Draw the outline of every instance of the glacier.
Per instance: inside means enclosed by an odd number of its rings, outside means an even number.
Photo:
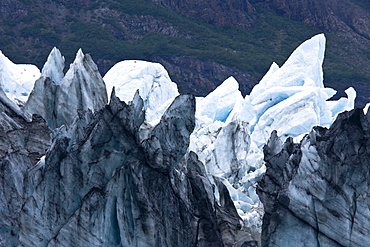
[[[55,84],[59,85],[64,77],[65,59],[62,55],[60,51],[60,50],[55,47],[54,47],[50,53],[41,71],[41,76],[44,77],[49,77]]]
[[[354,88],[348,88],[346,91],[348,98],[342,98],[337,101],[327,101],[337,92],[333,89],[324,87],[322,65],[324,57],[325,47],[325,35],[319,34],[306,41],[295,50],[280,68],[275,64],[272,65],[268,73],[262,79],[252,90],[248,98],[255,112],[255,118],[251,120],[251,138],[260,146],[264,145],[267,141],[272,131],[277,130],[278,136],[283,138],[292,137],[297,137],[310,131],[313,126],[321,125],[328,128],[335,119],[339,112],[353,109],[356,95]]]
[[[296,145],[307,137],[314,126],[330,127],[339,114],[353,109],[357,91],[350,87],[345,91],[348,96],[335,100],[329,100],[337,91],[324,87],[322,66],[325,52],[325,35],[319,34],[304,42],[293,52],[282,66],[273,63],[268,71],[258,84],[253,88],[250,94],[243,97],[239,89],[239,85],[235,78],[231,76],[206,97],[196,97],[194,113],[189,113],[181,106],[184,102],[178,98],[179,93],[176,84],[170,78],[164,67],[160,64],[137,60],[126,60],[116,63],[102,78],[91,57],[79,50],[73,62],[65,75],[64,70],[65,59],[57,48],[53,48],[41,72],[34,65],[15,65],[0,52],[0,74],[1,78],[0,102],[28,122],[32,121],[31,114],[41,115],[53,131],[54,139],[50,150],[57,150],[66,138],[74,145],[86,146],[82,153],[97,148],[103,153],[105,142],[94,139],[96,135],[104,139],[104,130],[109,118],[120,118],[114,124],[122,123],[132,136],[126,140],[139,145],[139,152],[145,153],[145,164],[162,174],[170,172],[169,179],[177,197],[187,198],[187,162],[196,164],[196,169],[200,174],[212,207],[225,206],[225,198],[230,197],[237,213],[241,219],[240,228],[250,235],[247,239],[259,242],[265,209],[256,191],[257,185],[262,179],[266,171],[264,147],[269,143],[268,150],[269,155],[276,155],[281,152],[283,142],[288,138],[290,145]],[[31,171],[43,172],[44,166],[52,157],[45,156]],[[111,145],[115,142],[110,139],[106,140],[113,155],[123,155]],[[81,135],[81,140],[89,139],[87,143],[80,143],[73,139],[75,135]],[[181,120],[181,114],[195,118],[189,124],[187,119]],[[138,115],[140,119],[121,120],[126,116]],[[110,177],[121,173],[117,171],[105,171]],[[104,156],[94,158],[93,162],[103,162]],[[62,148],[68,153],[72,144]],[[237,218],[233,218],[233,226],[239,223]],[[28,200],[28,207],[32,208],[36,207]],[[27,233],[21,236],[27,243]],[[63,235],[61,239],[69,234],[64,229]],[[84,136],[84,132],[91,133],[91,137]],[[75,158],[72,154],[68,154],[71,161]],[[93,143],[99,143],[102,147],[95,147]],[[85,159],[82,154],[78,163]],[[94,127],[89,126],[89,122],[94,122]],[[45,155],[46,149],[38,152]],[[116,117],[112,112],[121,114]],[[178,143],[185,143],[180,148]],[[94,176],[101,176],[97,172]],[[367,112],[368,106],[363,111]]]
[[[262,237],[262,246],[273,247],[298,246],[296,247],[311,246],[337,247],[342,246],[368,246],[370,239],[369,207],[370,203],[369,190],[369,137],[370,115],[366,115],[359,108],[341,113],[330,128],[316,127],[298,143],[294,143],[291,137],[284,142],[277,137],[275,130],[264,149],[267,170],[262,180],[258,182],[258,194],[264,204],[265,214],[263,220],[264,227]]]
[[[212,92],[205,97],[198,97],[196,107],[196,126],[190,137],[189,151],[194,151],[205,166],[211,181],[213,176],[220,178],[228,188],[239,214],[245,221],[245,225],[251,229],[261,229],[262,223],[263,208],[256,193],[256,182],[260,180],[266,169],[264,165],[262,147],[268,140],[272,131],[276,130],[279,138],[284,139],[290,137],[294,138],[297,142],[315,126],[329,127],[340,112],[353,109],[356,96],[355,90],[351,87],[346,90],[347,98],[342,98],[336,101],[328,100],[337,92],[333,89],[324,87],[322,66],[325,49],[325,37],[322,33],[306,41],[295,50],[281,67],[274,62],[267,73],[253,89],[250,94],[243,97],[239,89],[239,83],[231,76]],[[109,92],[115,86],[116,95],[127,103],[132,100],[137,89],[146,104],[146,121],[155,124],[173,99],[178,94],[177,89],[172,83],[163,67],[157,64],[134,60],[118,62],[104,77]]]
[[[267,142],[272,131],[276,131],[279,138],[284,139],[291,137],[298,141],[315,126],[329,127],[340,112],[353,109],[356,93],[353,88],[348,88],[346,92],[348,97],[333,101],[328,100],[337,92],[333,89],[324,87],[322,66],[325,48],[325,37],[322,33],[306,41],[295,50],[281,67],[274,62],[266,74],[250,93],[243,98],[238,88],[238,84],[234,78],[230,77],[206,97],[197,99],[196,127],[191,136],[191,141],[189,149],[198,154],[200,160],[205,164],[207,171],[210,175],[222,178],[229,190],[239,214],[244,220],[245,226],[250,229],[262,229],[263,209],[255,190],[257,181],[261,179],[266,170],[263,159],[263,147]]]

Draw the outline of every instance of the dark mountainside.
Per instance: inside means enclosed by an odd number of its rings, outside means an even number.
[[[207,1],[135,0],[105,0],[101,1],[91,0],[70,1],[66,0],[2,0],[0,4],[0,49],[13,61],[19,63],[33,63],[41,67],[49,51],[55,46],[61,49],[68,62],[72,60],[76,51],[81,48],[97,62],[100,71],[103,75],[114,63],[126,59],[141,59],[159,62],[165,66],[173,80],[178,83],[180,92],[198,95],[206,95],[224,80],[232,75],[239,81],[241,90],[245,95],[255,85],[267,70],[273,60],[280,65],[299,43],[318,33],[324,32],[328,41],[324,70],[326,84],[337,89],[343,89],[353,85],[359,93],[357,105],[362,106],[369,101],[370,61],[370,24],[369,3],[365,0],[332,0],[328,1],[288,0],[263,1],[257,0]]]

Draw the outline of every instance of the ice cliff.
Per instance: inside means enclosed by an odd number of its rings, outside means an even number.
[[[298,144],[294,144],[292,139],[287,139],[284,144],[273,132],[264,150],[267,172],[259,183],[258,192],[265,209],[265,215],[263,221],[262,246],[331,246],[368,246],[370,239],[369,207],[370,203],[369,188],[369,168],[370,122],[369,115],[364,115],[361,109],[356,109],[349,112],[341,113],[330,128],[316,127]]]
[[[0,177],[1,195],[0,244],[24,246],[280,246],[294,246],[292,242],[324,246],[360,246],[367,239],[360,226],[370,217],[364,205],[369,205],[365,193],[368,179],[365,161],[360,161],[367,152],[368,118],[357,110],[347,113],[339,113],[353,109],[356,93],[353,88],[346,89],[347,97],[332,101],[335,90],[324,87],[322,66],[325,48],[325,37],[321,34],[308,40],[296,49],[281,67],[274,63],[258,85],[253,88],[250,94],[243,97],[236,80],[231,76],[206,97],[178,96],[177,87],[161,64],[135,60],[119,62],[102,78],[90,56],[79,50],[68,71],[64,74],[64,58],[56,47],[52,50],[25,104],[19,102],[16,90],[12,99],[0,87],[0,127],[4,132],[0,149],[0,161],[3,173]],[[11,81],[12,76],[5,70],[1,70],[4,80]],[[12,62],[3,59],[1,65],[13,68]],[[17,77],[12,83],[22,85],[23,81]],[[340,231],[336,230],[336,224],[342,224]]]
[[[232,76],[206,97],[197,99],[196,128],[191,136],[190,149],[198,154],[199,158],[205,165],[208,173],[213,176],[220,177],[228,187],[236,207],[240,215],[244,220],[244,226],[250,231],[256,231],[255,235],[260,231],[262,223],[263,208],[256,193],[256,182],[261,179],[265,171],[262,148],[267,142],[271,132],[275,130],[279,138],[284,139],[288,137],[294,138],[298,141],[314,127],[320,125],[328,127],[335,119],[338,113],[347,110],[353,109],[356,92],[351,88],[347,89],[348,98],[342,98],[336,102],[327,100],[336,93],[334,89],[324,87],[322,66],[325,48],[325,36],[321,34],[308,40],[298,47],[281,67],[274,63],[261,81],[252,89],[251,93],[243,98],[238,88],[238,84]]]
[[[296,137],[310,131],[312,127],[318,125],[327,127],[331,125],[338,113],[347,110],[353,109],[356,93],[353,88],[346,89],[348,99],[343,98],[338,101],[328,101],[336,92],[334,89],[324,87],[322,65],[324,57],[325,47],[325,38],[323,34],[315,36],[301,45],[295,50],[284,64],[279,68],[276,64],[272,64],[270,69],[261,81],[255,86],[247,99],[252,106],[255,114],[253,119],[251,119],[251,138],[260,146],[264,145],[273,130],[277,131],[279,137],[283,138],[290,137]]]
[[[23,211],[28,182],[27,178],[30,171],[46,153],[51,144],[52,134],[51,130],[42,118],[42,117],[34,115],[32,119],[25,119],[23,115],[18,111],[14,111],[13,108],[4,103],[3,97],[7,97],[0,87],[0,175],[0,246],[20,246],[19,235],[21,225],[20,215]]]
[[[240,220],[226,189],[221,182],[218,186],[218,190],[223,191],[221,204],[216,204],[211,185],[208,179],[203,166],[194,153],[186,153],[190,134],[194,127],[195,98],[191,96],[178,96],[164,114],[158,124],[143,139],[140,134],[140,127],[144,121],[143,101],[137,93],[133,101],[127,104],[119,100],[113,93],[109,104],[95,113],[81,110],[69,127],[58,128],[50,145],[50,138],[50,131],[43,119],[36,119],[30,123],[24,123],[37,130],[31,140],[40,138],[45,145],[19,142],[18,146],[29,144],[32,151],[30,155],[24,150],[9,150],[7,146],[2,149],[2,171],[7,172],[1,177],[2,219],[2,230],[0,234],[0,243],[7,245],[29,246],[230,246],[239,241],[236,237],[240,231]],[[14,118],[14,113],[7,109],[3,109],[3,114],[7,113]],[[23,126],[9,126],[8,128],[22,128]],[[18,142],[10,137],[8,141]],[[50,147],[43,157],[48,146]]]

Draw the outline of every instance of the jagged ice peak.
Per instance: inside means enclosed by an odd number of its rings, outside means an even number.
[[[54,47],[50,53],[45,64],[44,65],[41,72],[41,76],[48,77],[52,80],[57,84],[60,84],[64,76],[63,69],[64,71],[65,63],[65,59],[62,55],[60,51],[60,50],[55,47]]]
[[[214,205],[223,206],[229,194],[233,201],[228,204],[235,213],[235,221],[245,230],[259,234],[261,230],[263,208],[256,192],[256,185],[266,170],[262,149],[273,131],[274,146],[270,142],[269,149],[275,152],[273,146],[280,147],[287,136],[298,139],[310,131],[314,125],[330,126],[339,113],[353,108],[356,92],[351,88],[346,90],[348,97],[333,101],[327,100],[335,93],[334,89],[324,88],[322,65],[325,48],[325,37],[321,33],[301,44],[281,67],[273,63],[265,76],[249,95],[242,97],[238,83],[232,76],[204,98],[197,98],[196,104],[193,96],[178,96],[177,87],[161,64],[132,60],[119,62],[108,71],[103,80],[93,60],[80,49],[66,74],[63,74],[64,59],[59,50],[53,49],[33,90],[24,107],[17,107],[0,89],[0,102],[20,116],[23,111],[40,114],[50,126],[43,125],[43,129],[54,129],[56,136],[47,153],[45,148],[39,149],[47,156],[36,165],[30,164],[20,173],[20,177],[31,175],[30,180],[38,189],[26,188],[30,195],[25,195],[18,189],[20,199],[27,200],[21,212],[25,220],[20,231],[21,240],[29,247],[38,241],[57,245],[66,241],[90,241],[90,238],[79,239],[75,231],[69,230],[79,228],[96,237],[96,242],[81,244],[87,246],[105,242],[120,245],[123,238],[135,244],[136,234],[145,237],[136,239],[149,243],[155,242],[151,235],[145,232],[155,229],[150,220],[156,217],[166,231],[167,219],[160,214],[144,215],[154,212],[145,199],[153,200],[159,205],[155,209],[161,212],[162,206],[168,207],[166,193],[170,193],[172,199],[181,198],[180,202],[192,207],[193,200],[187,197],[198,191],[200,201],[209,203],[212,214]],[[18,68],[0,53],[0,74],[14,84],[23,84],[12,73]],[[34,205],[34,197],[52,206],[59,204],[66,209],[63,220],[54,215],[55,224],[49,226],[45,220],[51,211],[43,203]],[[90,197],[105,192],[107,188],[113,188],[112,198],[107,202],[105,195],[96,199],[98,207],[90,207],[95,201],[94,196],[85,211],[80,206]],[[58,203],[47,200],[42,190],[51,188],[64,192],[49,195]],[[119,225],[127,213],[137,221],[128,220],[127,228]],[[132,230],[134,234],[126,238],[111,229],[118,229],[125,234]],[[143,184],[149,185],[150,192],[141,198]],[[118,199],[122,194],[122,184],[127,184],[125,198]],[[124,210],[139,205],[140,210],[134,210],[136,215]],[[170,205],[171,215],[176,217],[178,208]],[[87,215],[94,215],[96,224],[91,224]],[[109,106],[106,87],[112,94]],[[143,227],[143,232],[133,229],[133,225]],[[14,183],[19,188],[25,188],[16,179]],[[152,185],[159,178],[159,188]],[[126,205],[127,197],[135,201]],[[298,146],[290,137],[288,143]],[[0,241],[2,236],[11,230],[0,232]],[[199,222],[197,216],[208,216],[201,213],[193,218]],[[140,224],[142,219],[149,219],[144,225]],[[90,214],[90,210],[98,210],[96,214]],[[77,192],[81,192],[78,199],[74,198]],[[180,210],[184,214],[193,210]],[[40,227],[36,222],[46,222]],[[169,189],[162,190],[164,183]],[[144,199],[137,204],[136,198]],[[228,187],[226,193],[221,185]],[[56,186],[61,182],[67,186]],[[196,226],[191,222],[185,226]],[[194,177],[193,183],[187,179]],[[138,197],[131,195],[132,190]],[[39,117],[40,123],[46,123]],[[133,171],[135,176],[128,176]]]

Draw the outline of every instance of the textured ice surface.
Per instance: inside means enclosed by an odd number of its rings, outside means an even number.
[[[248,119],[253,118],[255,112],[250,112],[248,102],[244,100],[239,90],[238,82],[232,77],[226,80],[216,89],[204,98],[197,98],[196,119],[196,128],[190,137],[190,143],[189,150],[193,151],[198,154],[199,160],[205,164],[206,170],[210,177],[214,176],[220,178],[222,182],[226,185],[228,189],[237,211],[244,221],[244,227],[249,229],[246,231],[253,232],[261,228],[263,210],[253,187],[258,177],[262,175],[264,171],[263,160],[263,154],[251,140],[250,135]]]
[[[38,68],[34,65],[26,64],[15,64],[11,61],[0,51],[0,85],[8,98],[18,103],[17,99],[23,102],[27,101],[29,95],[32,90],[33,86],[35,82],[40,76],[40,72]]]
[[[196,126],[190,138],[189,151],[194,151],[205,166],[207,172],[215,188],[215,196],[221,200],[220,193],[217,189],[217,181],[222,181],[227,187],[239,214],[243,219],[246,227],[259,231],[261,227],[261,218],[263,211],[255,190],[256,183],[265,172],[262,148],[270,136],[272,131],[276,129],[278,138],[294,137],[298,141],[316,125],[329,127],[340,112],[353,109],[356,93],[353,88],[346,89],[347,97],[334,101],[327,100],[335,94],[335,90],[324,87],[322,66],[325,48],[325,37],[321,34],[310,39],[297,48],[281,67],[274,63],[260,82],[253,89],[250,94],[243,98],[238,88],[238,82],[231,76],[207,96],[197,98],[196,115]],[[104,77],[108,93],[115,87],[115,95],[127,103],[133,100],[137,90],[144,101],[145,120],[152,125],[156,124],[178,93],[176,84],[172,82],[163,66],[159,64],[135,60],[137,61],[123,61],[116,64]],[[62,121],[55,126],[59,126],[67,120],[71,122],[77,110],[89,108],[96,111],[106,104],[106,95],[93,102],[93,95],[106,94],[104,84],[91,58],[79,51],[74,62],[64,77],[63,72],[64,59],[57,49],[53,49],[42,71],[42,76],[51,78],[55,82],[58,93],[57,104],[51,116],[62,116]],[[33,74],[36,80],[40,73],[31,73],[33,67],[28,65],[14,65],[4,56],[0,56],[1,85],[12,100],[23,94],[28,97],[23,88],[31,82],[26,83],[22,75],[27,74],[28,80]],[[39,83],[43,88],[50,82],[46,80]],[[144,141],[149,138],[143,132],[140,138]],[[150,134],[151,125],[142,125],[141,128],[147,128]],[[61,109],[70,109],[67,113]],[[27,68],[24,72],[20,68]]]
[[[59,91],[57,98],[58,100],[56,104],[58,114],[62,115],[65,120],[65,122],[69,124],[76,114],[78,110],[85,110],[89,109],[94,112],[99,110],[107,104],[107,94],[106,87],[96,65],[88,54],[84,55],[81,49],[77,53],[74,62],[71,64],[69,69],[60,83]]]
[[[51,128],[59,127],[64,124],[71,124],[76,115],[79,110],[86,110],[90,109],[93,112],[97,111],[104,107],[107,103],[107,94],[105,84],[100,74],[96,65],[88,54],[84,55],[81,49],[77,52],[76,58],[65,75],[63,76],[64,59],[57,49],[53,49],[49,56],[47,61],[43,69],[42,76],[36,81],[35,86],[25,106],[26,110],[33,114],[39,114],[45,119]]]
[[[362,109],[357,109],[347,112],[341,113],[329,129],[320,127],[316,127],[307,135],[303,139],[300,145],[294,144],[290,138],[284,143],[276,136],[276,132],[272,134],[268,144],[264,150],[267,170],[266,175],[258,185],[258,194],[265,206],[264,227],[261,246],[273,246],[277,247],[294,246],[369,246],[370,237],[368,179],[369,175],[369,153],[364,148],[369,142],[369,118],[363,114]]]
[[[173,82],[171,80],[167,72],[161,64],[136,60],[126,60],[118,63],[109,70],[103,78],[106,84],[109,95],[113,87],[115,87],[116,96],[127,103],[132,100],[137,90],[139,90],[139,94],[144,101],[144,108],[146,111],[146,121],[155,125],[176,96],[179,95],[177,85]]]
[[[262,148],[269,138],[273,130],[277,130],[278,137],[282,138],[293,137],[298,141],[315,126],[319,125],[329,127],[340,112],[353,109],[356,93],[354,89],[350,88],[346,90],[347,98],[342,98],[336,101],[327,101],[337,92],[333,89],[324,87],[322,66],[325,48],[325,35],[319,34],[308,40],[298,47],[281,67],[274,62],[264,77],[252,90],[250,94],[243,99],[238,89],[238,82],[232,78],[228,79],[206,97],[197,99],[196,128],[191,136],[190,149],[198,154],[200,160],[205,164],[207,171],[210,175],[220,177],[227,186],[238,212],[243,219],[246,227],[261,229],[261,217],[263,213],[260,203],[255,191],[255,184],[265,172]]]
[[[329,127],[339,113],[345,110],[353,109],[356,93],[354,89],[350,88],[346,90],[348,98],[342,98],[337,101],[328,101],[336,92],[334,89],[324,87],[322,65],[324,57],[325,47],[325,37],[322,33],[308,40],[298,47],[291,55],[281,68],[274,63],[264,78],[252,90],[248,99],[255,113],[255,117],[251,122],[251,137],[260,147],[265,144],[273,130],[277,130],[278,136],[283,138],[290,137],[296,137],[309,132],[313,126],[319,125]]]
[[[63,69],[64,71],[65,63],[65,59],[62,55],[60,51],[55,47],[54,47],[48,57],[47,60],[42,69],[41,75],[45,77],[48,77],[58,85],[62,80],[64,76]]]
[[[216,121],[220,121],[225,122],[227,118],[237,102],[244,100],[241,93],[239,90],[239,85],[237,81],[232,77],[231,77],[226,80],[212,92],[202,99],[199,99],[197,106],[197,110],[196,112],[197,116],[207,117],[212,120],[212,122]]]

